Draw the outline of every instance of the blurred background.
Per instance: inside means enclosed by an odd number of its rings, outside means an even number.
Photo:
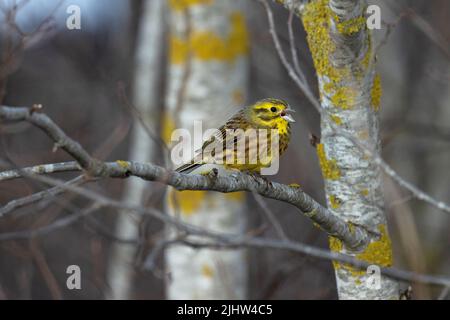
[[[133,130],[139,120],[130,104],[136,104],[138,50],[144,37],[139,35],[151,1],[101,0],[93,1],[21,0],[0,0],[1,43],[0,96],[3,105],[16,106],[43,105],[44,111],[68,134],[99,159],[113,161],[118,159],[135,160],[132,150]],[[381,74],[383,90],[381,117],[383,157],[401,176],[437,198],[448,202],[450,195],[450,2],[443,0],[426,0],[392,1],[369,1],[381,7],[383,29],[373,32],[377,43],[381,44],[377,56],[377,69]],[[86,200],[71,194],[64,194],[55,201],[48,201],[20,209],[12,215],[0,218],[0,299],[104,299],[110,297],[111,283],[108,278],[115,261],[112,257],[117,243],[134,249],[126,299],[162,299],[166,297],[163,254],[157,254],[151,268],[145,262],[154,249],[157,238],[164,226],[150,217],[139,221],[139,243],[125,241],[116,235],[119,212],[103,209],[66,226],[35,236],[28,231],[43,227],[86,206]],[[291,145],[282,159],[280,172],[272,179],[282,183],[299,183],[305,191],[321,203],[325,204],[322,178],[315,149],[309,143],[310,132],[320,137],[319,116],[292,81],[280,63],[270,35],[265,11],[257,1],[245,1],[242,10],[247,27],[249,45],[245,93],[223,104],[224,114],[236,106],[268,97],[285,99],[297,110]],[[394,248],[395,265],[418,272],[448,274],[450,263],[450,246],[449,217],[413,197],[385,177],[386,210]],[[248,273],[246,297],[253,299],[337,299],[332,263],[285,251],[248,249]],[[53,144],[45,134],[26,124],[0,124],[0,165],[3,169],[72,160],[62,150],[52,152]],[[176,73],[171,68],[168,35],[176,23],[165,5],[158,33],[161,37],[157,68],[150,70],[156,75],[154,103],[149,122],[154,134],[163,131],[164,111],[170,101],[171,79]],[[265,200],[271,211],[275,212],[286,234],[293,240],[328,249],[327,236],[316,228],[292,206],[271,200]],[[0,202],[2,206],[12,200],[42,190],[42,183],[28,179],[0,182]],[[294,18],[295,41],[301,65],[311,86],[316,88],[316,79],[303,28],[298,18]],[[276,237],[275,231],[268,226],[263,211],[252,196],[247,196],[247,230],[258,229],[261,237]],[[110,179],[85,186],[116,199],[124,196],[127,181]],[[271,4],[282,45],[289,52],[288,22],[289,12],[279,5]],[[145,205],[162,209],[164,187],[147,182],[144,191]],[[74,263],[82,269],[82,290],[68,290],[66,268]],[[81,8],[81,29],[68,30],[66,24],[68,6],[74,4]],[[440,294],[436,288],[415,284],[413,298],[431,299]],[[151,160],[161,165],[165,163],[160,143]],[[67,181],[76,175],[67,173],[53,176]],[[211,80],[220,76],[211,72]]]

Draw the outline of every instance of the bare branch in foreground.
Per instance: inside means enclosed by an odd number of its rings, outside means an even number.
[[[0,172],[0,182],[3,181],[10,180],[18,178],[22,178],[25,174],[47,174],[59,172],[80,172],[81,168],[76,161],[70,161],[72,162],[67,162],[48,164],[38,165],[30,167],[19,169],[14,169]]]
[[[52,198],[66,191],[66,190],[57,186],[50,189],[41,191],[25,197],[13,200],[9,202],[4,206],[0,208],[0,218],[7,216],[10,213],[17,209],[40,201],[46,198]],[[79,176],[65,183],[67,184],[80,185],[83,181],[83,176]]]
[[[33,170],[34,166],[28,170],[11,170],[6,174],[0,174],[8,179],[20,176],[28,176],[51,185],[71,191],[95,202],[94,210],[99,206],[105,206],[134,211],[150,215],[189,234],[211,239],[215,241],[193,243],[196,247],[215,246],[227,248],[233,248],[245,246],[289,250],[324,259],[328,259],[346,263],[358,268],[364,268],[368,266],[367,262],[355,259],[350,256],[317,248],[288,240],[274,240],[250,237],[246,235],[223,235],[181,222],[177,219],[163,214],[154,209],[128,205],[82,188],[42,176],[37,175],[49,172],[55,172],[74,171],[82,167],[87,173],[96,177],[126,178],[132,175],[151,181],[157,181],[174,187],[179,190],[209,190],[221,192],[230,192],[243,191],[256,192],[262,196],[290,203],[298,208],[325,231],[343,241],[346,246],[352,249],[361,248],[368,244],[373,235],[361,227],[349,224],[336,216],[326,208],[322,206],[300,189],[274,182],[269,184],[264,179],[237,172],[226,176],[218,175],[216,171],[212,171],[209,175],[186,175],[171,171],[152,164],[123,161],[109,162],[104,162],[94,159],[84,150],[80,144],[70,138],[47,116],[22,107],[16,108],[1,106],[0,111],[0,121],[28,121],[41,129],[51,137],[60,147],[66,151],[78,161],[78,165],[73,162],[62,164],[40,166],[46,170]],[[444,277],[416,274],[412,272],[390,268],[385,268],[381,271],[386,275],[396,279],[422,282],[439,285],[450,286],[450,280]],[[3,239],[24,238],[31,236],[27,230],[23,235],[20,231],[15,234],[4,235]],[[67,217],[56,225],[67,225],[87,213]],[[32,236],[48,232],[46,229],[31,234]],[[50,225],[51,229],[56,228]]]
[[[255,192],[265,197],[286,202],[295,206],[330,235],[334,236],[343,241],[348,248],[356,250],[365,247],[370,241],[373,235],[362,227],[350,224],[335,215],[326,208],[322,206],[300,189],[277,183],[268,184],[264,179],[250,176],[246,174],[237,172],[226,176],[218,175],[214,170],[208,176],[198,175],[186,175],[169,171],[161,167],[147,163],[141,163],[121,161],[107,163],[93,158],[83,148],[80,144],[70,138],[45,114],[34,112],[30,109],[25,107],[9,107],[1,106],[0,111],[0,120],[7,121],[27,121],[38,127],[50,136],[56,144],[72,156],[89,175],[96,177],[107,177],[124,178],[131,175],[152,181],[158,181],[174,187],[179,190],[211,190],[226,193],[240,191]],[[8,177],[19,174],[9,172]],[[68,168],[63,165],[64,170]]]
[[[97,210],[102,206],[96,203],[95,203],[86,209],[80,211],[74,214],[71,214],[63,218],[59,219],[48,225],[32,230],[17,231],[5,233],[0,233],[0,241],[13,240],[24,239],[28,239],[47,234],[58,229],[69,226],[70,224],[74,223],[84,216],[88,215]],[[57,186],[54,188],[58,188]]]
[[[195,236],[195,240],[187,240],[183,237],[175,239],[170,245],[178,244],[191,246],[193,248],[236,249],[244,247],[255,248],[265,248],[290,251],[303,254],[320,259],[337,261],[354,267],[360,269],[365,269],[371,264],[362,260],[359,260],[347,255],[322,249],[302,243],[289,240],[266,239],[249,235],[217,233],[206,229],[182,222],[174,217],[165,214],[153,208],[148,208],[124,203],[107,197],[92,191],[76,186],[64,184],[64,182],[43,176],[33,175],[35,179],[53,186],[58,186],[93,201],[94,204],[81,212],[61,219],[48,226],[43,227],[33,231],[21,231],[14,233],[0,234],[0,240],[25,239],[38,235],[47,234],[49,230],[54,230],[59,227],[68,225],[102,207],[109,207],[122,210],[135,211],[139,213],[151,216],[161,221],[167,225],[175,227],[182,232],[190,235]],[[450,286],[450,278],[443,276],[420,274],[395,268],[381,268],[382,274],[398,280],[424,283],[433,285]]]

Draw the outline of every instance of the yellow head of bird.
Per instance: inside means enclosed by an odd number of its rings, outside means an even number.
[[[288,125],[289,122],[296,122],[293,118],[290,113],[295,111],[291,109],[286,101],[279,99],[264,99],[257,102],[253,105],[249,107],[249,111],[251,119],[253,122],[259,125],[264,126],[274,127],[281,124]]]

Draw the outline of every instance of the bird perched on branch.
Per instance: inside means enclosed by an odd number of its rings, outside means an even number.
[[[192,160],[176,169],[180,173],[200,173],[196,168],[201,168],[206,164],[220,165],[227,169],[231,169],[253,173],[261,174],[261,169],[270,167],[287,148],[290,138],[290,122],[295,122],[290,113],[294,112],[285,101],[278,99],[263,99],[252,105],[244,107],[219,128],[215,134],[205,141]]]

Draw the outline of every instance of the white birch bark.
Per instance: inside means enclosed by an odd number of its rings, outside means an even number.
[[[147,126],[156,133],[156,126],[159,116],[157,85],[161,74],[161,57],[163,45],[163,26],[164,0],[146,0],[143,4],[143,12],[138,32],[135,62],[135,75],[133,83],[133,100],[134,106],[139,112]],[[111,289],[108,295],[108,299],[130,299],[133,280],[134,266],[134,260],[137,247],[127,244],[115,243],[112,250],[108,273],[108,281]],[[130,143],[130,159],[142,162],[149,162],[155,159],[156,143],[148,134],[142,125],[137,120],[133,128]],[[118,215],[115,234],[120,238],[133,239],[138,237],[138,227],[141,217],[135,213],[124,211]],[[123,200],[130,204],[138,205],[142,203],[145,192],[148,188],[148,184],[142,179],[132,177],[125,181]]]
[[[240,1],[195,1],[190,5],[183,5],[174,0],[171,9],[171,58],[168,77],[167,110],[165,129],[175,126],[188,129],[193,134],[193,121],[202,120],[203,130],[210,128],[212,123],[217,124],[226,120],[225,118],[217,119],[225,109],[235,110],[245,102],[247,78],[247,40],[246,29]],[[166,284],[167,298],[172,299],[242,299],[247,297],[247,268],[246,253],[245,249],[226,251],[205,249],[197,250],[181,245],[169,247],[165,253],[166,270],[169,276]],[[169,189],[167,211],[171,214],[178,214],[181,220],[214,231],[241,234],[245,228],[244,196],[240,193],[227,195],[219,193],[199,191],[189,191],[177,192]],[[176,235],[175,230],[168,230],[168,238]],[[174,204],[173,197],[177,200],[178,206]],[[196,145],[194,149],[198,149],[201,145]]]
[[[329,208],[351,224],[363,226],[374,233],[374,237],[370,244],[359,252],[345,248],[339,240],[330,237],[330,246],[332,250],[347,254],[373,264],[375,268],[390,266],[392,262],[392,251],[383,208],[382,179],[380,169],[370,156],[366,155],[349,139],[339,134],[336,128],[352,136],[373,150],[376,154],[380,152],[379,127],[379,103],[381,87],[370,62],[372,46],[370,33],[367,29],[364,14],[366,1],[356,0],[316,0],[298,8],[308,35],[308,41],[312,54],[318,78],[322,109],[324,113],[321,119],[321,143],[317,147],[321,166],[325,182],[325,189]],[[356,270],[344,264],[334,263],[339,299],[399,299],[398,283],[384,276],[372,277],[364,271]],[[291,1],[286,1],[286,5],[292,5]]]

